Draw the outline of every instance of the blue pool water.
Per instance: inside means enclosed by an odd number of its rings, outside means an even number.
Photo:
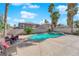
[[[65,34],[57,33],[45,33],[41,34],[35,34],[29,37],[28,39],[34,41],[40,41],[50,38],[54,38],[59,37],[64,35]]]

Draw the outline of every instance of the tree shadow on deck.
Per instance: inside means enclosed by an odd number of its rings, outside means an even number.
[[[22,42],[21,44],[18,44],[18,47],[21,48],[30,46],[37,45],[31,42],[25,41],[26,42]]]

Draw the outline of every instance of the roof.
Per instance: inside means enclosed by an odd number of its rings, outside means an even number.
[[[20,23],[18,24],[30,25],[38,25],[40,24],[28,23]]]

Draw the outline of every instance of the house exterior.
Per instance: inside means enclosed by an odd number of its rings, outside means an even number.
[[[41,26],[39,24],[27,23],[19,23],[18,26],[20,28],[30,27],[35,28]]]
[[[50,24],[41,24],[38,28],[34,29],[33,33],[43,33],[47,32],[50,27]]]

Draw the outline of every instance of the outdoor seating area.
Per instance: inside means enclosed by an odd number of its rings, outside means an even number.
[[[0,41],[0,53],[1,55],[7,55],[7,56],[10,55],[12,52],[16,52],[17,53],[17,47],[19,43],[18,43],[18,41],[20,42],[19,36],[17,35],[16,36],[11,35],[11,37],[8,36],[7,35],[3,41]],[[18,44],[17,44],[18,43]]]
[[[15,45],[11,45],[7,48],[4,48],[4,47],[0,45],[1,50],[0,48],[1,51],[0,52],[0,56],[12,56],[17,55],[17,46]]]
[[[64,55],[69,56],[74,56],[78,55],[79,57],[79,50],[78,52],[79,48],[79,18],[78,20],[79,16],[79,12],[78,7],[79,9],[79,4],[77,3],[62,3],[64,4],[60,3],[27,3],[29,4],[25,3],[21,4],[17,3],[4,3],[0,4],[0,56],[66,56]]]

